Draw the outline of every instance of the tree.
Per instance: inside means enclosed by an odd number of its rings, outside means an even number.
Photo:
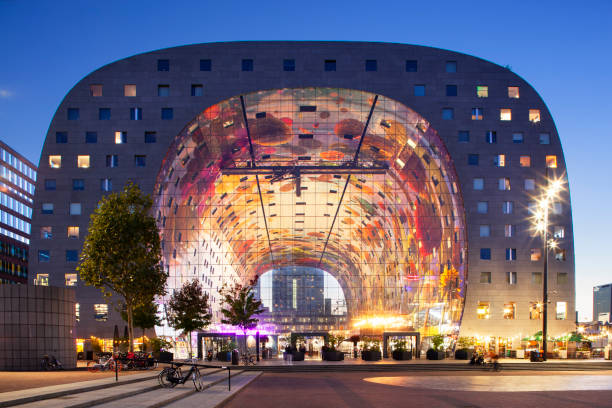
[[[143,334],[143,351],[147,350],[144,340],[145,329],[151,329],[157,326],[161,325],[162,321],[159,315],[156,303],[152,300],[134,308],[133,315],[133,321],[134,327],[142,328]],[[121,315],[124,320],[127,321],[127,311],[124,305],[121,310]]]
[[[208,293],[204,292],[198,280],[194,279],[193,281],[185,283],[180,290],[175,291],[168,302],[168,322],[170,326],[177,330],[182,330],[184,335],[187,335],[190,353],[192,353],[191,344],[191,332],[201,329],[209,325],[212,317],[209,308],[208,302],[209,298]]]
[[[254,298],[253,287],[256,283],[258,278],[256,275],[255,279],[250,281],[248,285],[243,285],[239,283],[231,285],[224,284],[219,292],[222,298],[223,305],[221,312],[224,317],[220,322],[239,327],[243,332],[245,340],[245,350],[246,348],[246,334],[247,330],[257,327],[258,319],[253,316],[263,313],[262,302]]]
[[[135,308],[144,305],[156,296],[164,296],[167,276],[162,267],[160,236],[155,220],[150,214],[153,202],[148,195],[144,195],[136,185],[128,183],[120,193],[109,194],[102,199],[91,217],[87,234],[77,270],[85,283],[100,289],[106,297],[120,296],[126,308],[130,348],[133,352],[133,336],[134,319],[133,315]]]

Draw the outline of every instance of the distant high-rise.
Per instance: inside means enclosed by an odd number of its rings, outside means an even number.
[[[37,167],[0,140],[0,283],[4,284],[13,283],[28,283],[28,256],[30,240],[32,209],[37,171]],[[42,279],[39,284],[48,284],[48,274],[46,279]],[[50,226],[45,228],[49,228],[49,238],[51,235]]]
[[[612,284],[607,284],[605,285],[595,286],[593,289],[593,321],[610,322],[612,315]]]

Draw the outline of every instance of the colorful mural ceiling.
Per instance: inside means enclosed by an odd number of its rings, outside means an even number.
[[[212,292],[224,282],[246,280],[271,269],[294,265],[316,267],[327,271],[337,278],[344,291],[349,317],[354,319],[372,316],[403,316],[408,325],[428,333],[457,331],[463,308],[467,270],[465,259],[466,243],[463,205],[452,160],[436,132],[420,115],[394,100],[362,91],[326,88],[301,88],[262,91],[232,98],[209,107],[184,128],[171,145],[158,176],[155,197],[157,218],[162,232],[164,262],[169,270],[171,287],[179,287],[185,280],[197,278]]]

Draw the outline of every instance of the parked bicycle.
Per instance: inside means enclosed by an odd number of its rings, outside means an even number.
[[[89,372],[94,372],[110,370],[113,371],[116,369],[121,372],[123,366],[121,363],[115,360],[114,356],[111,354],[109,355],[103,355],[99,358],[98,362],[92,361],[88,362],[87,368]]]
[[[41,361],[41,369],[44,370],[58,370],[63,369],[62,363],[58,360],[57,360],[55,356],[44,355]]]
[[[255,356],[247,352],[241,355],[240,360],[241,364],[247,366],[252,365],[256,365]]]
[[[124,353],[118,353],[117,360],[122,364],[123,368],[128,370],[135,369],[145,369],[154,368],[156,365],[156,363],[152,356],[145,352],[126,352]]]
[[[202,376],[197,366],[192,365],[185,375],[183,375],[181,368],[184,365],[180,363],[171,363],[171,366],[163,369],[158,376],[158,380],[161,386],[165,388],[173,388],[179,384],[185,384],[191,377],[196,391],[202,391],[203,387]]]

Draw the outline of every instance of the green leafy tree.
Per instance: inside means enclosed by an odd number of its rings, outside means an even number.
[[[191,332],[204,328],[210,324],[212,316],[209,310],[209,296],[203,289],[198,280],[194,279],[193,281],[187,282],[183,285],[181,289],[174,292],[168,303],[168,322],[170,326],[177,330],[182,330],[184,335],[187,336],[190,353],[192,355],[191,336]]]
[[[143,351],[147,350],[144,338],[146,328],[147,329],[151,329],[162,324],[162,320],[158,314],[157,304],[152,300],[136,307],[133,312],[133,321],[134,327],[142,328],[143,347]],[[121,315],[124,320],[127,321],[127,311],[124,305],[121,310]]]
[[[91,216],[88,230],[77,270],[85,283],[100,289],[106,297],[119,296],[126,309],[130,347],[133,352],[134,309],[148,303],[153,297],[164,295],[167,276],[162,267],[161,250],[159,233],[155,220],[150,214],[153,202],[148,195],[144,195],[136,185],[128,183],[121,192],[107,195],[100,201],[98,206]]]
[[[255,328],[258,324],[258,320],[255,316],[263,312],[262,302],[254,297],[252,290],[257,281],[257,275],[255,279],[251,280],[248,285],[243,285],[239,283],[234,285],[230,285],[224,284],[219,292],[222,298],[223,305],[221,311],[224,317],[221,322],[225,324],[229,324],[240,328],[243,332],[245,340],[245,351],[247,347],[246,342],[246,334],[247,330]]]

